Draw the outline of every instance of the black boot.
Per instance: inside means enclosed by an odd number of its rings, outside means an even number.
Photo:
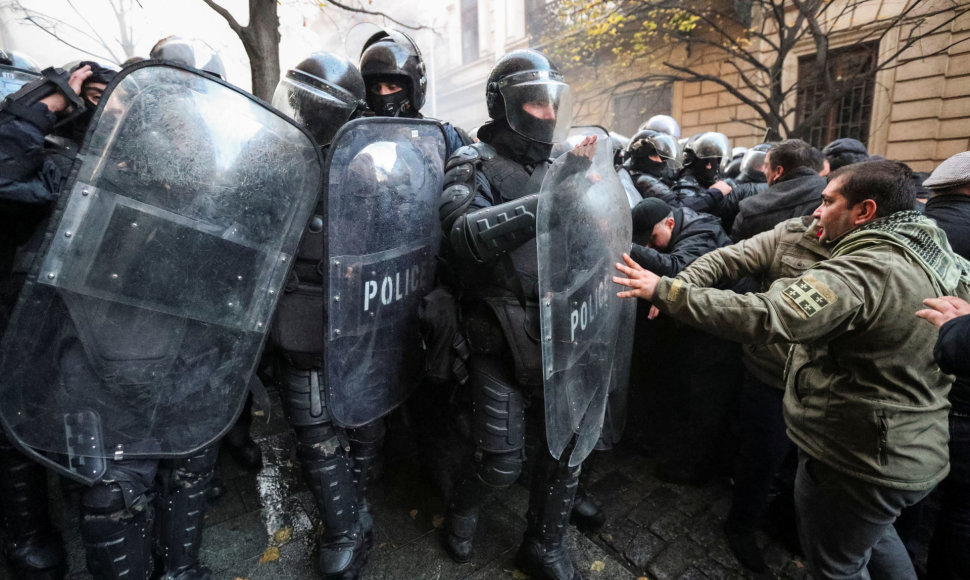
[[[217,454],[217,446],[213,445],[198,455],[186,459],[165,461],[159,474],[163,486],[155,501],[156,509],[156,547],[164,580],[209,580],[212,571],[201,565],[199,558],[207,504],[207,492],[213,477]]]
[[[527,514],[527,529],[522,543],[515,557],[515,564],[520,570],[536,580],[578,580],[582,578],[571,561],[568,550],[563,544],[578,483],[579,466],[570,468],[565,460],[559,462],[543,453],[537,460],[534,469],[530,491],[529,510]]]
[[[62,538],[50,521],[48,507],[47,476],[45,468],[27,458],[17,451],[4,445],[0,450],[0,514],[2,520],[3,550],[11,569],[17,577],[30,580],[59,580],[66,575],[66,556]]]
[[[369,548],[367,540],[369,535],[362,525],[357,503],[357,491],[354,485],[350,458],[342,454],[324,460],[304,461],[303,466],[306,479],[314,495],[324,528],[323,536],[318,540],[318,566],[323,578],[327,580],[353,580],[358,578],[367,559]]]
[[[477,474],[469,474],[461,478],[455,486],[446,512],[445,531],[443,538],[443,545],[452,560],[458,563],[470,562],[473,545],[473,540],[478,521],[479,510],[496,488],[483,482]]]
[[[570,522],[577,526],[581,531],[595,531],[602,527],[605,523],[605,516],[598,501],[584,490],[583,485],[578,485],[570,514]]]

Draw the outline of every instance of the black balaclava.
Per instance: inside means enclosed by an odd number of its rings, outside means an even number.
[[[520,162],[524,165],[535,165],[542,161],[548,160],[552,150],[553,145],[530,140],[516,132],[510,127],[507,120],[503,118],[482,125],[478,131],[477,136],[480,140],[493,146],[504,157]]]
[[[367,106],[378,116],[385,117],[414,117],[416,113],[410,103],[410,94],[409,79],[398,77],[371,77],[367,79],[368,89],[366,95]],[[401,86],[401,90],[392,94],[384,95],[373,93],[369,87],[380,82],[390,82]]]
[[[717,181],[720,163],[720,159],[715,158],[709,159],[701,159],[691,154],[691,159],[685,163],[685,167],[692,176],[697,180],[699,185],[705,189],[710,187]],[[708,160],[712,168],[707,169]]]
[[[631,153],[631,165],[634,170],[654,177],[660,180],[667,165],[662,158],[660,162],[650,159],[650,155],[658,155],[655,148],[645,143]]]

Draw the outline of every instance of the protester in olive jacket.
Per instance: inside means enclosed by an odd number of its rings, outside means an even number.
[[[744,370],[738,404],[738,450],[733,473],[732,502],[725,526],[729,547],[744,566],[757,572],[766,571],[766,565],[762,553],[755,540],[755,534],[769,506],[770,493],[776,476],[786,459],[796,448],[787,435],[782,408],[784,389],[784,369],[790,344],[742,344]],[[796,278],[819,262],[829,257],[830,247],[819,243],[817,225],[811,216],[789,219],[768,231],[733,245],[718,249],[702,256],[680,273],[679,277],[699,287],[712,287],[747,276],[756,278],[760,291],[767,291],[775,280],[783,278]],[[779,501],[791,503],[790,492]]]
[[[948,452],[947,397],[952,378],[939,372],[933,359],[934,327],[915,323],[912,313],[921,307],[923,297],[966,292],[970,265],[951,250],[943,232],[931,221],[912,210],[914,193],[907,168],[891,161],[853,163],[833,174],[814,215],[819,219],[820,242],[832,245],[832,257],[815,265],[797,278],[778,279],[766,292],[741,295],[695,286],[682,279],[660,278],[636,267],[632,259],[617,268],[629,277],[614,277],[617,283],[635,288],[619,296],[651,299],[661,312],[717,335],[745,342],[795,342],[787,359],[784,410],[789,435],[800,450],[795,496],[801,542],[816,578],[865,578],[867,568],[890,578],[915,578],[912,563],[892,525],[902,509],[924,498],[949,472]]]
[[[766,176],[769,188],[763,192],[740,201],[730,236],[735,242],[771,229],[777,224],[787,219],[811,214],[821,200],[821,193],[827,183],[825,179],[817,174],[823,163],[822,154],[804,141],[793,139],[773,144],[767,153],[766,162]]]

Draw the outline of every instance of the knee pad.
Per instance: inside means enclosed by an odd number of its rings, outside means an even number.
[[[81,499],[81,508],[82,514],[94,514],[98,515],[121,514],[129,511],[129,506],[133,509],[150,504],[148,490],[141,493],[134,492],[127,482],[112,482],[110,483],[99,483],[85,490]]]
[[[337,431],[331,423],[307,427],[298,426],[294,428],[296,433],[298,454],[302,462],[325,461],[333,457],[346,455],[343,442]]]
[[[492,487],[507,487],[513,484],[518,478],[521,472],[523,461],[523,454],[522,450],[499,454],[486,452],[482,453],[477,468],[477,476],[484,483]]]
[[[200,485],[207,485],[214,475],[215,467],[218,457],[218,445],[212,445],[193,456],[182,459],[176,459],[163,461],[159,470],[159,478],[162,484],[163,490],[168,491],[198,487]]]

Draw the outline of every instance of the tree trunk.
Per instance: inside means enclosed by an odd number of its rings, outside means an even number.
[[[252,93],[259,98],[270,102],[280,78],[279,45],[281,37],[279,30],[278,4],[276,0],[249,0],[249,22],[240,35],[250,61],[251,69]]]

